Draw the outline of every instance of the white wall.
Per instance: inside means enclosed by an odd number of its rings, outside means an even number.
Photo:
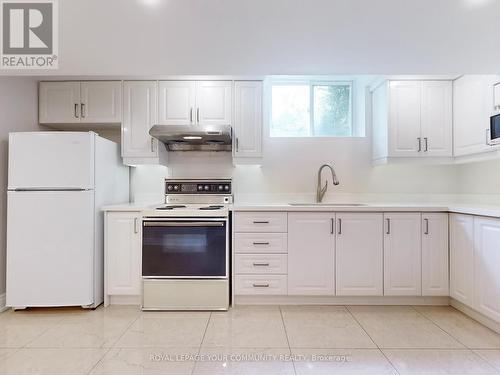
[[[470,195],[484,203],[500,203],[500,160],[493,160],[489,161],[486,161],[461,165],[457,168],[457,186],[461,194],[469,196],[465,197],[470,200],[471,199]]]
[[[0,77],[0,182],[0,295],[5,292],[5,265],[6,243],[6,196],[8,169],[8,133],[14,131],[28,131],[39,130],[37,123],[37,81],[27,78],[14,78]]]
[[[60,37],[59,70],[46,74],[79,75],[116,75],[215,74],[333,74],[373,73],[378,74],[460,74],[464,72],[487,73],[497,72],[500,53],[498,46],[500,2],[496,0],[418,0],[411,1],[389,0],[107,0],[60,0]]]

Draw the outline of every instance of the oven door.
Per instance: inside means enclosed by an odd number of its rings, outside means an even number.
[[[227,219],[186,219],[174,218],[170,219],[158,218],[148,218],[143,220],[142,274],[144,278],[228,278],[229,235]]]

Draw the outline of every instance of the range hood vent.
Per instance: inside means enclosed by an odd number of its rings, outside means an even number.
[[[193,125],[189,126],[175,125],[154,125],[149,132],[151,136],[164,143],[168,151],[232,151],[232,130],[230,125]]]

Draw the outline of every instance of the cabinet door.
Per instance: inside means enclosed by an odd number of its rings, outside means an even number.
[[[346,296],[366,296],[383,295],[383,214],[375,213],[343,213],[336,215],[337,219],[336,254],[335,262],[336,270],[336,294]]]
[[[232,114],[232,81],[198,81],[196,85],[196,122],[205,125],[229,125],[233,122],[231,120]]]
[[[398,157],[413,157],[420,156],[422,148],[421,137],[421,82],[415,81],[392,81],[390,84],[390,108],[389,141],[389,156]]]
[[[234,154],[235,157],[261,157],[262,127],[262,82],[252,81],[242,81],[240,82],[235,82],[235,102],[234,107],[235,111],[234,134],[235,141]]]
[[[158,157],[158,141],[149,135],[149,130],[156,123],[157,105],[157,89],[155,81],[126,81],[123,86],[124,98],[124,105],[122,131],[122,157]]]
[[[500,83],[498,83],[494,85],[494,108],[495,110],[499,110],[500,108]]]
[[[334,223],[335,214],[331,213],[303,213],[296,212],[288,214],[288,295],[335,295],[334,278],[334,248],[335,244]]]
[[[449,281],[448,232],[448,214],[444,213],[422,213],[422,296],[449,296]]]
[[[89,81],[81,83],[81,109],[80,107],[81,122],[86,123],[120,123],[122,112],[122,87],[121,82],[115,81]]]
[[[195,81],[159,81],[159,124],[166,125],[191,125],[195,123],[195,91],[196,85]]]
[[[432,157],[452,157],[452,81],[424,81],[422,84],[422,122],[421,126],[422,146],[422,155]]]
[[[496,321],[500,321],[500,273],[499,269],[500,265],[500,220],[488,218],[476,217],[474,220],[474,308]]]
[[[136,212],[110,212],[106,214],[105,240],[106,242],[106,268],[105,272],[106,282],[106,295],[141,295],[141,248],[141,220],[140,213]]]
[[[490,116],[491,97],[487,99],[487,91],[492,92],[487,87],[488,76],[474,75],[466,75],[454,81],[453,86],[453,92],[454,156],[468,155],[488,151],[492,149],[488,144],[488,135]]]
[[[474,221],[472,216],[452,214],[450,217],[450,296],[455,299],[471,307],[473,304],[473,261]]]
[[[68,123],[80,123],[80,82],[40,82],[39,87],[39,123],[45,124]]]
[[[421,213],[391,213],[389,214],[384,214],[385,221],[384,254],[384,295],[411,296],[416,296],[421,295]]]

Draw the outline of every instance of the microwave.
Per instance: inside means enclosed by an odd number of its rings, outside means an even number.
[[[500,113],[490,117],[490,127],[489,131],[490,135],[490,145],[500,145]]]

